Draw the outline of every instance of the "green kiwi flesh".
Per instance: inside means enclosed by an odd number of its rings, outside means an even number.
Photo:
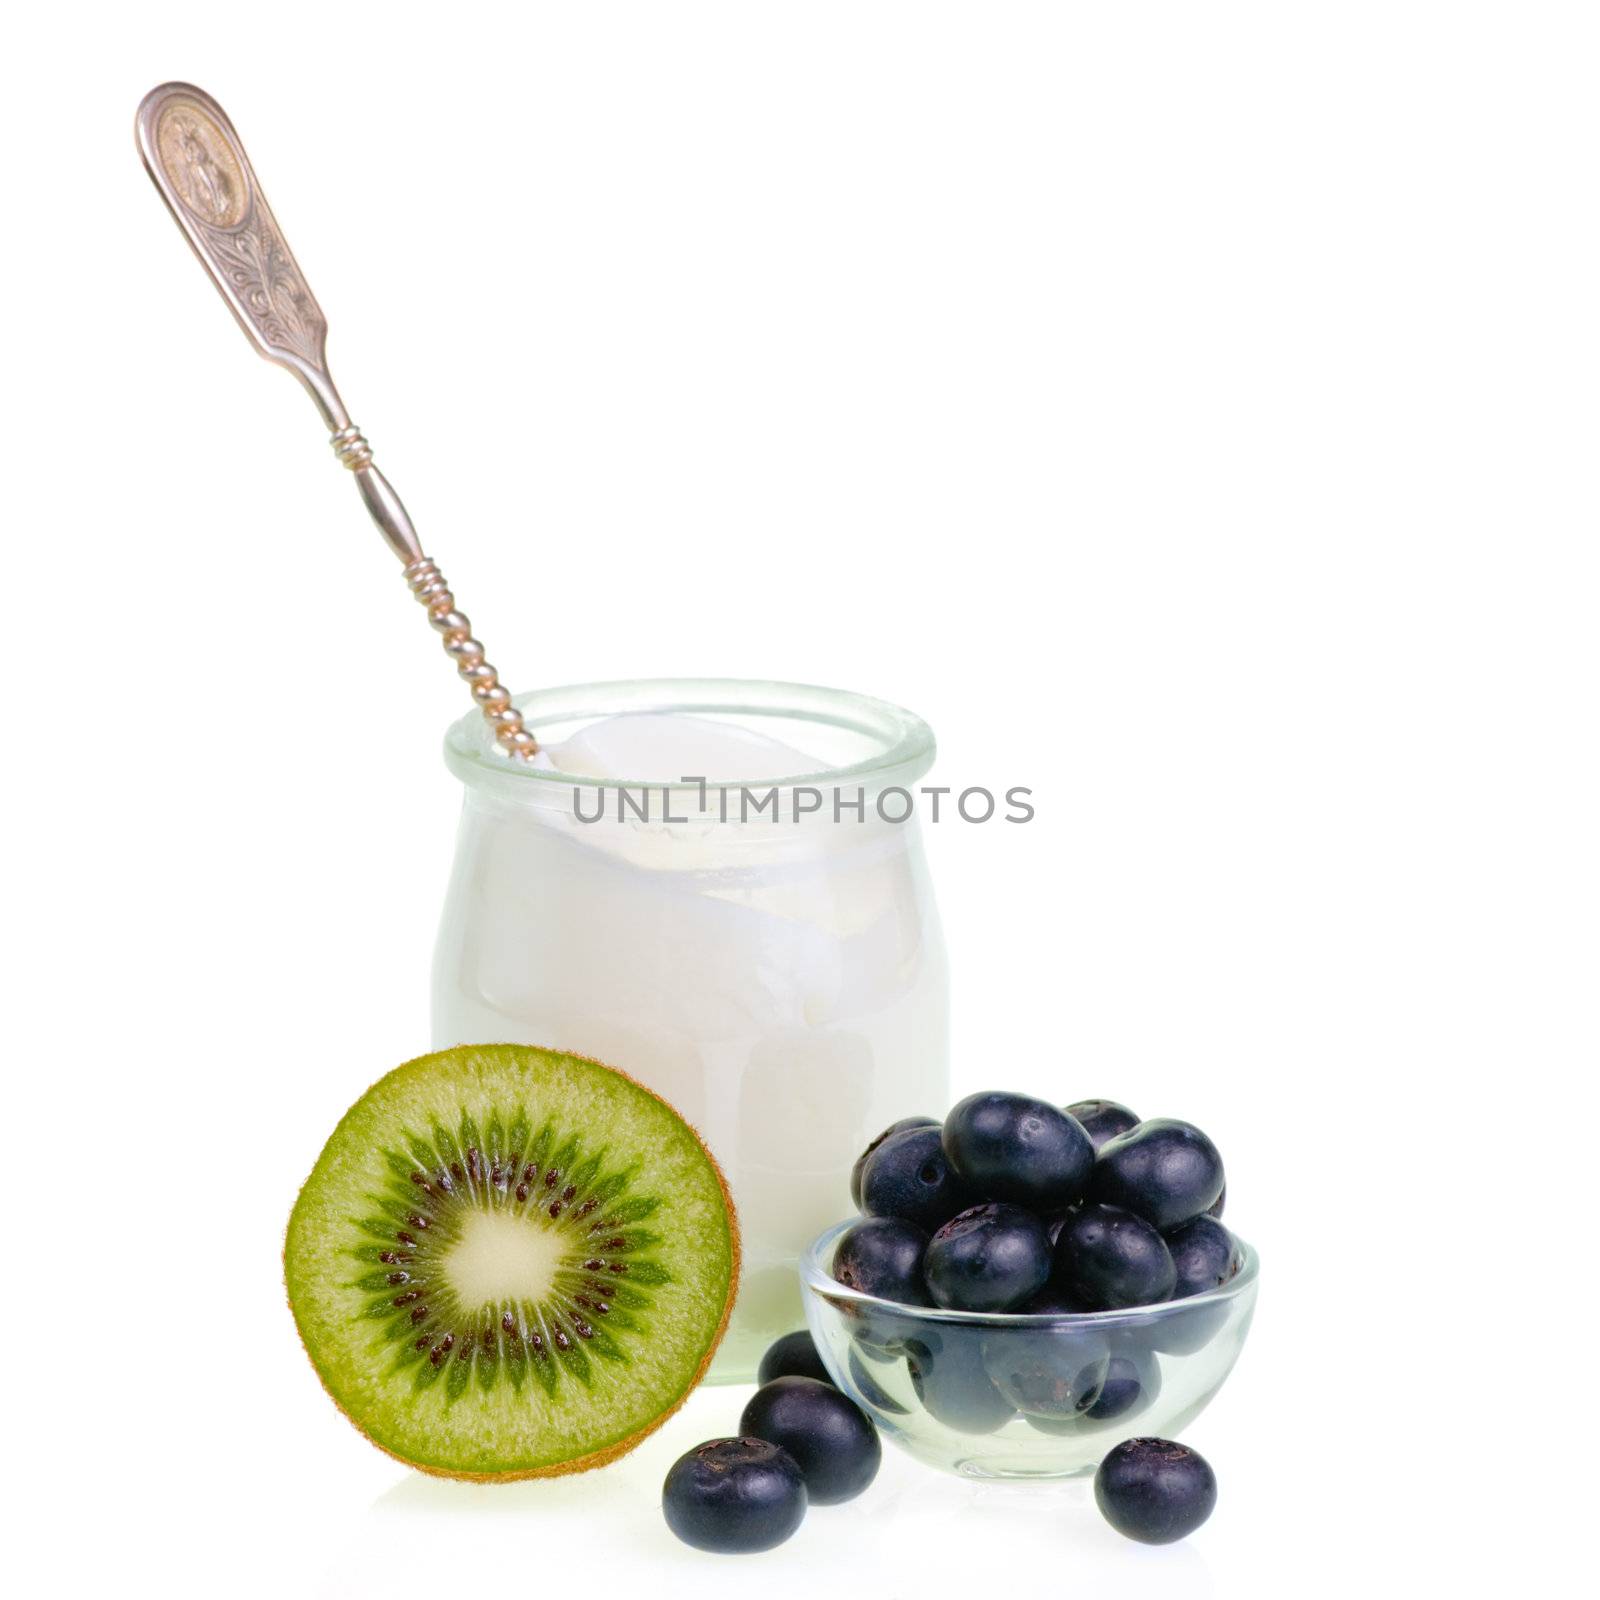
[[[462,1046],[415,1059],[382,1078],[343,1116],[293,1207],[284,1251],[290,1305],[310,1360],[335,1402],[374,1444],[423,1471],[484,1481],[550,1475],[601,1465],[631,1448],[676,1410],[703,1375],[726,1326],[738,1282],[738,1228],[723,1175],[696,1133],[663,1099],[598,1061],[528,1046]]]

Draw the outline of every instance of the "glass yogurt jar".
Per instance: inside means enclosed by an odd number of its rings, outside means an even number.
[[[502,756],[475,712],[448,730],[445,759],[465,786],[465,803],[433,969],[434,1044],[512,1041],[539,1044],[604,1059],[660,1093],[699,1129],[726,1172],[740,1216],[744,1266],[740,1297],[712,1379],[746,1381],[770,1340],[804,1322],[795,1263],[812,1239],[847,1208],[846,1172],[865,1141],[909,1109],[940,1115],[948,1102],[947,983],[943,944],[912,794],[935,756],[932,731],[915,715],[883,702],[826,688],[736,680],[647,680],[552,688],[516,700],[543,753],[529,765]]]

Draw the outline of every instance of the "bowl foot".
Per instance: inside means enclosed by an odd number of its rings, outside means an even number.
[[[1095,1463],[1091,1462],[1068,1467],[1043,1463],[1030,1463],[1012,1456],[996,1455],[967,1457],[955,1462],[955,1471],[963,1477],[989,1481],[1064,1481],[1092,1474],[1095,1470]]]

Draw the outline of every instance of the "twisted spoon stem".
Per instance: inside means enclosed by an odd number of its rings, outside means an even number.
[[[402,571],[414,596],[427,610],[432,627],[440,634],[443,647],[456,663],[458,675],[467,683],[497,741],[512,755],[526,759],[538,752],[535,737],[525,729],[522,715],[512,703],[510,693],[500,682],[496,669],[486,660],[484,646],[472,635],[470,620],[455,607],[454,597],[433,559],[424,556],[408,564]]]
[[[353,475],[366,508],[390,549],[402,562],[404,575],[503,750],[524,761],[537,753],[537,744],[434,562],[425,555],[402,501],[374,461],[370,444],[353,425],[329,373],[325,350],[327,323],[276,222],[231,121],[212,97],[188,83],[167,83],[150,92],[140,106],[135,127],[141,157],[159,193],[247,337],[263,357],[293,372],[310,394],[325,421],[336,457]]]

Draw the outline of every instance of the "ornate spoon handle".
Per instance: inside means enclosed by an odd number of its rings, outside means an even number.
[[[325,350],[327,323],[278,226],[230,120],[211,96],[191,85],[174,81],[150,91],[139,107],[136,128],[139,151],[154,184],[246,335],[263,357],[292,371],[312,396],[330,432],[335,455],[353,474],[369,514],[404,567],[403,574],[471,690],[498,742],[510,753],[527,759],[538,747],[432,560],[426,556],[400,497],[374,464],[372,450],[349,416],[328,371]]]

